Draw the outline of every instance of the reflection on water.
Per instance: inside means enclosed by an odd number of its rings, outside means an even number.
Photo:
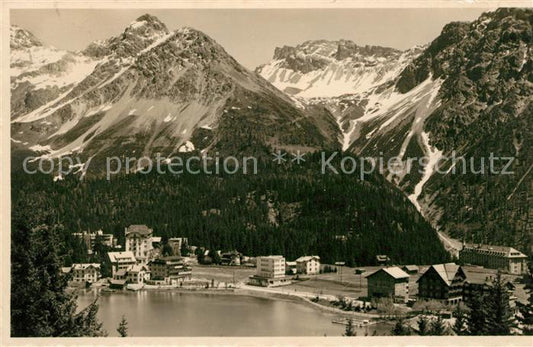
[[[323,312],[303,304],[283,300],[235,295],[189,293],[170,291],[140,291],[136,292],[102,293],[99,300],[99,316],[110,336],[118,336],[116,329],[123,314],[128,322],[129,336],[324,336],[341,336],[345,326],[331,323],[338,315]],[[98,295],[96,290],[80,291],[78,301],[80,308],[87,306]],[[380,335],[390,330],[389,326],[373,325],[369,328],[358,328],[358,336],[364,335],[367,329],[370,336],[375,329]]]

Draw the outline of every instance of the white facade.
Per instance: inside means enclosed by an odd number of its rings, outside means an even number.
[[[151,256],[153,251],[152,240],[152,229],[151,229],[144,225],[131,225],[125,229],[125,250],[130,251],[134,254],[135,258],[141,263],[146,264]]]
[[[305,256],[297,259],[296,262],[297,272],[299,273],[311,275],[320,273],[320,257],[318,256]]]
[[[483,267],[495,269],[501,269],[513,274],[518,275],[527,273],[528,269],[527,264],[527,256],[514,248],[510,247],[478,244],[463,244],[463,247],[459,254],[459,258],[463,263],[483,266]]]
[[[144,266],[140,265],[135,265],[133,266],[127,270],[126,275],[127,282],[133,284],[143,284],[145,281],[150,279],[150,273],[148,269]]]
[[[100,264],[96,263],[77,263],[72,265],[72,272],[73,278],[71,279],[75,282],[84,282],[93,283],[97,282],[100,277]]]
[[[125,271],[138,263],[134,255],[130,250],[125,252],[108,252],[108,257],[112,267],[112,274],[115,278],[116,273],[120,271]]]
[[[282,256],[264,256],[257,258],[257,276],[265,278],[281,278],[285,277],[285,258]]]

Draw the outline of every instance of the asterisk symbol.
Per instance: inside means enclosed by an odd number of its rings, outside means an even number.
[[[304,157],[305,153],[301,153],[299,149],[296,153],[291,153],[294,158],[290,161],[295,162],[299,165],[301,162],[305,162],[305,161]]]
[[[281,150],[277,150],[277,152],[271,154],[274,156],[274,157],[273,161],[278,163],[276,164],[281,164],[281,163],[286,161],[287,159],[284,158],[287,153],[281,152]]]

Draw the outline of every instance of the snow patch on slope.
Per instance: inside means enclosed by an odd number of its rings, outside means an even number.
[[[421,137],[423,144],[425,148],[425,154],[427,158],[427,164],[425,167],[423,176],[421,180],[415,186],[413,194],[409,195],[408,197],[418,210],[421,212],[421,207],[417,199],[420,197],[423,188],[426,183],[435,172],[437,168],[437,164],[439,160],[442,156],[443,152],[434,147],[430,146],[429,136],[426,132],[422,132]]]

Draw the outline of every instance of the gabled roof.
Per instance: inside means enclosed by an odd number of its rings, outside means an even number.
[[[123,252],[109,252],[107,253],[109,258],[112,263],[117,262],[121,260],[132,261],[136,262],[136,259],[132,251],[125,251]]]
[[[269,259],[274,259],[278,260],[283,259],[284,261],[284,256],[280,255],[271,255],[267,256],[259,256],[256,258]]]
[[[427,273],[433,269],[441,278],[445,283],[449,286],[460,268],[460,266],[454,263],[448,263],[444,264],[438,264],[430,266],[430,268],[419,278],[417,282]]]
[[[125,276],[127,271],[124,269],[122,269],[115,272],[116,277],[117,276]]]
[[[153,230],[149,228],[145,225],[130,225],[130,226],[126,228],[126,233],[125,231],[126,236],[130,234],[137,234],[147,236],[151,234],[152,234]]]
[[[480,244],[466,244],[463,246],[463,250],[467,250],[490,254],[495,254],[511,258],[527,258],[527,256],[514,248],[506,246],[500,246]]]
[[[408,274],[398,267],[389,267],[387,268],[383,268],[376,271],[366,276],[367,278],[372,276],[382,271],[384,272],[395,279],[409,278],[409,274]]]
[[[303,262],[310,261],[314,259],[319,261],[320,259],[320,257],[318,256],[303,256],[296,259],[296,262]]]
[[[120,280],[110,279],[109,282],[113,285],[124,285],[126,284],[126,280]]]
[[[133,265],[126,271],[128,272],[132,272],[137,273],[143,271],[149,271],[145,266],[141,265]]]
[[[72,269],[75,270],[84,270],[91,267],[98,269],[100,269],[100,266],[102,266],[98,263],[76,263],[72,265]]]
[[[151,263],[158,264],[171,264],[174,262],[178,262],[176,261],[183,263],[183,257],[179,256],[169,256],[165,257],[160,257],[152,260],[147,264],[153,264]]]

